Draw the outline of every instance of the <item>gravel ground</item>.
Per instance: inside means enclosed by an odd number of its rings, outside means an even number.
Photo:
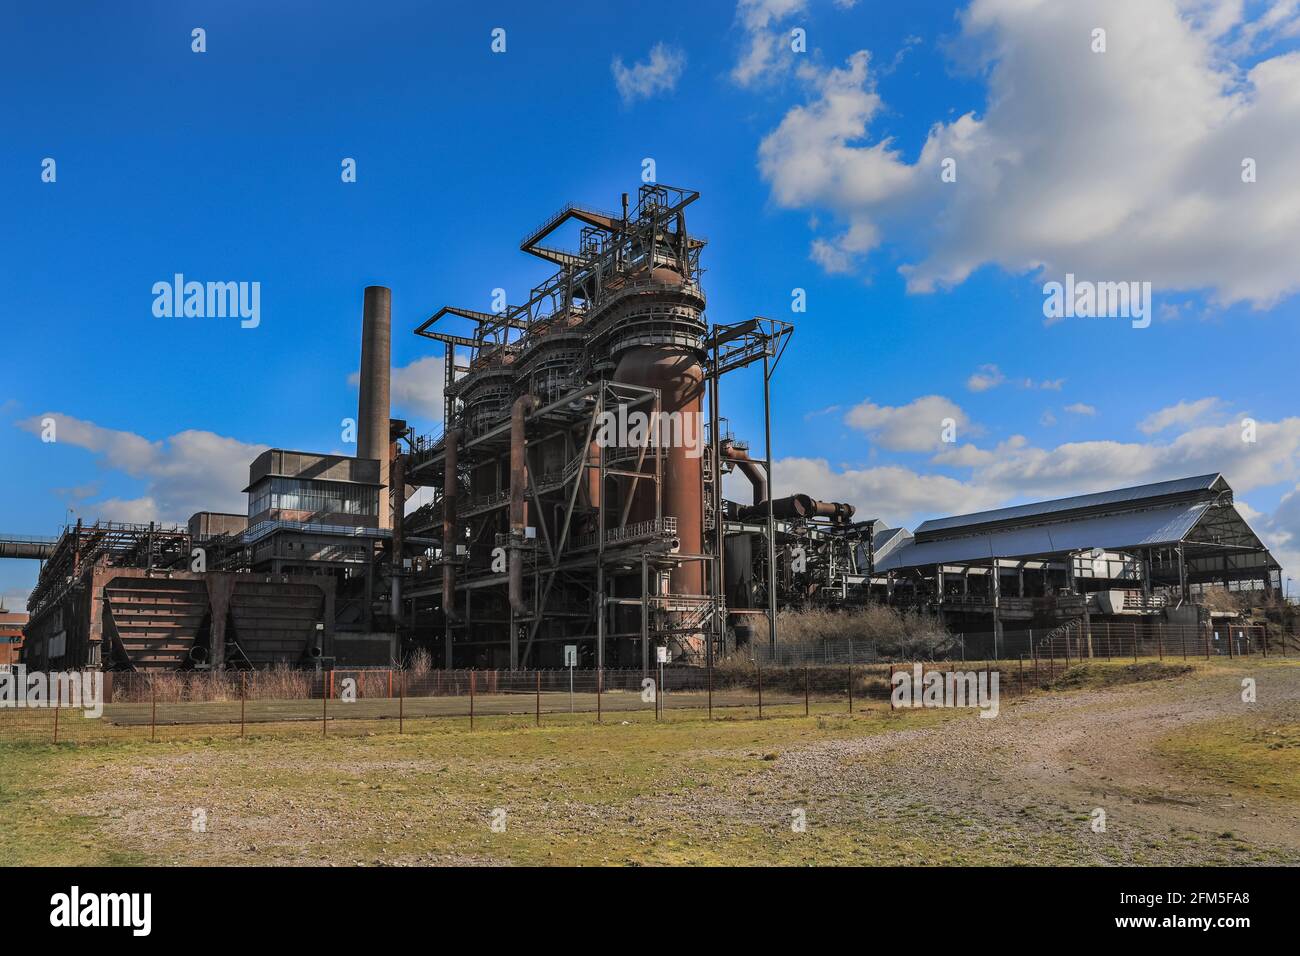
[[[1203,669],[1177,678],[1005,700],[996,720],[958,712],[941,721],[874,714],[677,727],[632,748],[616,743],[619,726],[538,732],[516,739],[504,730],[493,753],[477,751],[471,737],[421,743],[418,737],[336,740],[308,752],[306,743],[261,742],[247,746],[137,754],[129,766],[105,759],[77,766],[78,791],[51,794],[51,811],[87,817],[115,844],[165,863],[466,865],[553,862],[613,863],[1200,864],[1300,863],[1300,809],[1292,802],[1228,789],[1221,782],[1177,770],[1154,750],[1161,739],[1185,727],[1241,718],[1300,722],[1300,666],[1246,664]],[[488,835],[487,816],[496,805],[510,809],[509,833]],[[206,834],[188,832],[194,806],[206,807],[214,823]],[[1251,673],[1259,680],[1259,704],[1241,703],[1240,680]],[[807,830],[791,830],[792,811],[806,814]],[[1097,808],[1107,816],[1104,833],[1091,826]],[[276,782],[261,779],[270,761]]]

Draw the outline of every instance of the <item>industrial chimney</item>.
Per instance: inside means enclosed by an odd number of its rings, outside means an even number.
[[[362,343],[360,371],[357,445],[359,458],[377,459],[380,463],[379,480],[383,486],[380,492],[379,527],[391,527],[391,513],[388,506],[389,466],[389,435],[391,356],[391,290],[382,286],[367,286],[364,292]]]

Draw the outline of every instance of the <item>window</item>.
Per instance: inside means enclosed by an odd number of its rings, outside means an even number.
[[[249,512],[250,518],[268,509],[303,511],[323,517],[332,514],[378,516],[378,488],[339,482],[305,480],[275,477],[259,483],[249,494]]]

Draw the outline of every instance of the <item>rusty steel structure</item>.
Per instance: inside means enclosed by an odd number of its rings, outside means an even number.
[[[673,660],[702,662],[751,635],[754,615],[766,620],[765,639],[773,640],[777,595],[769,580],[791,523],[847,530],[854,510],[846,504],[771,502],[769,381],[793,330],[791,324],[764,318],[710,325],[699,260],[706,241],[687,230],[686,215],[699,193],[662,184],[644,185],[617,213],[568,204],[523,238],[519,249],[560,267],[522,302],[491,313],[445,306],[415,330],[444,347],[445,416],[441,435],[413,440],[400,465],[406,484],[437,489],[437,498],[405,519],[407,541],[438,538],[436,548],[403,556],[401,613],[407,644],[427,646],[447,666],[558,666],[565,645],[575,645],[585,666],[649,668],[663,647]],[[758,362],[763,366],[766,449],[762,459],[750,458],[745,444],[721,433],[718,384],[723,375]],[[734,607],[727,599],[726,553],[733,538],[750,543]],[[753,502],[747,515],[722,496],[722,477],[735,468],[752,483]],[[577,227],[577,248],[561,249],[551,237]],[[447,329],[453,320],[468,327],[462,332]]]

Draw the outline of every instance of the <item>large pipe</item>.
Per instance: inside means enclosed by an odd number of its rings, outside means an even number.
[[[367,286],[364,291],[362,342],[359,384],[357,440],[359,458],[379,460],[380,491],[379,527],[391,528],[391,513],[386,505],[389,482],[389,426],[391,370],[391,290],[382,286]]]
[[[508,594],[511,607],[515,614],[527,614],[528,608],[523,595],[523,557],[521,546],[526,532],[527,518],[525,495],[527,480],[526,436],[525,426],[526,416],[537,407],[537,400],[532,394],[523,394],[512,405],[510,439],[510,487],[509,516],[511,543],[509,558]]]
[[[728,441],[723,444],[721,451],[723,458],[734,463],[750,482],[752,490],[752,503],[757,506],[761,504],[767,500],[768,490],[765,472],[761,464],[752,460],[745,450],[735,446],[732,442]]]
[[[771,512],[776,519],[794,520],[812,517],[821,517],[830,518],[839,523],[847,523],[856,511],[853,505],[843,503],[818,501],[805,494],[795,494],[772,502]],[[749,506],[744,506],[738,509],[738,517],[742,520],[761,520],[767,516],[768,510],[765,501]]]
[[[455,610],[455,568],[453,563],[456,559],[456,504],[458,487],[457,470],[457,456],[460,433],[457,429],[446,433],[444,445],[443,531],[443,553],[442,598],[444,613],[449,622],[453,617]]]

